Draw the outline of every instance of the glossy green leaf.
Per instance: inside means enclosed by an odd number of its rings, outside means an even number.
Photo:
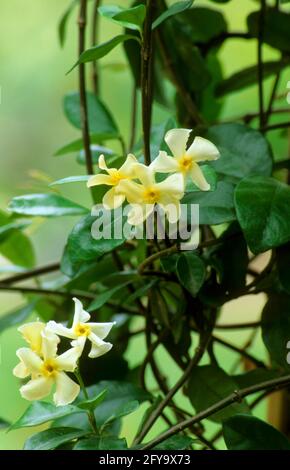
[[[220,11],[214,10],[212,8],[200,7],[195,7],[182,13],[173,19],[176,20],[176,24],[180,26],[186,34],[192,43],[205,44],[224,33],[227,31],[227,24],[223,15]]]
[[[233,377],[229,376],[224,370],[214,365],[203,366],[195,367],[192,371],[188,385],[188,396],[197,413],[198,412],[202,411],[226,397],[238,389],[237,383],[235,382]],[[208,419],[215,422],[219,422],[237,413],[246,413],[250,411],[245,401],[241,403],[236,403],[210,416]]]
[[[236,189],[235,196],[235,205],[238,219],[243,231],[251,251],[255,254],[263,252],[269,249],[283,244],[290,240],[290,187],[274,179],[260,176],[245,178],[240,182]]]
[[[223,433],[226,445],[229,450],[237,450],[241,451],[248,450],[290,450],[290,442],[286,437],[269,424],[253,416],[238,414],[230,418],[223,423]]]
[[[118,138],[119,134],[116,124],[111,114],[102,101],[91,92],[87,92],[86,96],[88,111],[88,120],[90,133],[101,138]],[[80,101],[79,92],[71,92],[64,97],[64,113],[71,124],[78,129],[82,128],[81,118]]]
[[[217,173],[235,183],[241,179],[251,175],[261,175],[270,176],[272,169],[272,151],[265,137],[259,132],[241,124],[233,123],[213,126],[209,129],[205,137],[214,143],[218,148],[220,152],[220,158],[212,164]]]
[[[189,291],[192,296],[196,296],[202,286],[205,279],[206,273],[205,265],[202,259],[198,256],[190,252],[181,254],[177,262],[177,267],[176,269],[179,280],[184,287]]]
[[[80,411],[76,406],[70,405],[63,406],[57,407],[47,402],[41,401],[35,401],[31,403],[24,413],[16,422],[12,424],[11,429],[17,429],[19,428],[36,426],[77,412],[79,413]]]
[[[163,12],[153,23],[152,25],[152,29],[156,28],[166,20],[171,17],[188,9],[192,6],[193,0],[189,0],[185,1],[181,1],[177,2],[172,5],[170,5],[168,9]]]
[[[86,435],[87,431],[82,430],[74,428],[64,428],[52,428],[38,433],[33,435],[27,439],[24,446],[24,450],[50,450],[54,449],[63,444]]]
[[[193,439],[188,436],[182,435],[177,435],[171,437],[167,439],[153,448],[155,450],[184,450],[190,448],[193,442]]]
[[[146,9],[145,5],[141,4],[141,5],[134,6],[130,8],[125,8],[115,5],[106,5],[99,7],[98,11],[102,16],[111,20],[118,24],[122,25],[123,27],[135,30],[141,30],[146,14]]]
[[[282,375],[280,370],[261,368],[257,368],[241,374],[239,374],[234,376],[234,379],[237,383],[240,389],[246,388],[250,386],[258,384],[266,381],[275,379]]]
[[[253,85],[257,85],[258,79],[258,66],[254,65],[246,68],[238,72],[236,72],[229,77],[223,80],[216,88],[216,96],[221,97],[233,92],[238,92],[248,87]],[[271,76],[275,75],[289,65],[289,61],[285,60],[263,62],[263,75],[264,79]]]
[[[35,216],[52,217],[63,216],[82,215],[88,212],[86,208],[55,193],[51,193],[49,194],[30,194],[13,198],[9,204],[8,209],[12,212],[18,214],[30,216]]]
[[[107,436],[101,437],[95,437],[79,440],[75,446],[74,445],[74,450],[124,450],[128,448],[127,443],[125,438],[118,438],[110,436],[106,437]]]
[[[199,220],[200,224],[207,224],[214,225],[232,221],[236,219],[236,215],[234,207],[234,186],[230,182],[224,181],[218,181],[216,191],[202,192],[193,192],[189,193],[182,199],[182,203],[191,204],[199,204]]]
[[[281,51],[286,52],[290,52],[290,14],[285,12],[280,11],[275,8],[267,8],[265,15],[264,23],[263,38],[263,42]],[[257,38],[259,33],[259,12],[257,11],[250,14],[247,19],[248,29],[250,33],[253,37]]]
[[[106,396],[107,392],[107,390],[104,390],[97,395],[97,396],[87,400],[78,403],[78,407],[82,409],[89,410],[93,410],[103,402]]]
[[[138,37],[133,35],[125,34],[121,34],[105,42],[86,50],[80,55],[79,59],[67,73],[69,73],[78,65],[83,63],[92,62],[100,59],[105,56],[118,45],[124,42],[124,41],[133,40],[139,41]]]
[[[74,8],[78,3],[78,0],[72,0],[72,1],[68,7],[65,11],[60,20],[58,27],[58,32],[59,40],[61,47],[63,47],[65,43],[66,37],[67,23],[70,16]]]
[[[287,360],[287,345],[290,340],[290,296],[279,294],[276,295],[272,294],[264,308],[262,314],[262,335],[263,341],[269,353],[271,358],[275,363],[283,368],[289,369],[290,365]]]
[[[59,149],[54,153],[54,156],[61,156],[66,155],[70,153],[73,153],[83,151],[84,146],[83,141],[83,139],[77,139],[65,145]],[[99,151],[99,152],[104,154],[105,155],[112,155],[113,153],[111,150],[99,145],[94,145],[103,141],[104,140],[108,139],[108,135],[104,134],[105,135],[92,135],[90,136],[91,146],[91,152],[94,153],[94,151]]]
[[[12,234],[10,234],[8,239],[1,243],[0,244],[0,251],[1,255],[8,259],[13,263],[26,268],[30,268],[34,267],[35,263],[35,255],[33,247],[31,242],[29,238],[24,233],[19,230],[14,230]]]
[[[33,311],[35,307],[38,300],[39,299],[35,299],[27,305],[21,308],[16,309],[11,312],[0,317],[0,333],[1,333],[8,328],[15,326],[24,322],[30,315]]]
[[[117,419],[121,418],[130,414],[137,410],[139,408],[140,404],[137,400],[132,400],[134,401],[129,401],[126,403],[121,404],[118,408],[113,411],[104,424],[106,425],[111,422]]]
[[[127,285],[131,283],[131,280],[126,282],[118,285],[112,288],[106,290],[97,294],[95,300],[93,300],[89,306],[88,311],[91,311],[96,310],[103,306],[109,300],[119,291],[124,289]]]
[[[50,183],[50,186],[53,186],[67,184],[78,182],[85,183],[89,180],[90,176],[91,175],[81,175],[77,176],[72,176],[64,178],[57,180],[52,183]]]
[[[26,227],[31,223],[29,221],[15,222],[17,221],[9,223],[8,223],[4,225],[0,226],[0,243],[1,243],[6,240],[5,239],[9,238],[10,235],[13,234],[16,229],[19,230],[20,230]]]

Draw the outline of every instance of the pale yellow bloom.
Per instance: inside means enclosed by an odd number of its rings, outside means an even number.
[[[187,150],[187,144],[190,134],[193,131],[186,129],[171,129],[165,136],[165,140],[174,157],[167,155],[165,151],[160,151],[158,156],[152,163],[154,170],[158,172],[169,173],[177,172],[183,175],[185,181],[189,175],[195,185],[201,190],[206,191],[210,189],[210,186],[207,182],[198,164],[198,163],[206,161],[212,161],[218,159],[220,155],[216,146],[208,140],[201,137],[195,137],[192,143]]]
[[[41,356],[29,348],[20,348],[16,353],[23,367],[16,366],[13,372],[16,377],[23,378],[30,376],[31,378],[28,382],[20,388],[20,392],[23,398],[30,400],[39,400],[50,394],[52,386],[56,384],[56,390],[53,396],[54,401],[57,406],[62,406],[73,402],[79,393],[80,387],[64,373],[66,372],[73,372],[76,368],[80,353],[79,348],[75,347],[58,356],[57,353],[57,347],[59,340],[57,336],[48,332],[44,329],[41,334],[42,338]]]
[[[155,172],[151,165],[147,166],[137,163],[132,166],[136,178],[139,179],[140,183],[126,180],[120,182],[119,189],[125,195],[127,200],[132,207],[128,215],[128,223],[132,225],[140,225],[152,213],[156,204],[157,204],[163,209],[171,223],[176,222],[180,216],[180,200],[184,194],[184,182],[181,174],[175,174],[168,177],[163,181],[158,183],[155,180]]]
[[[81,352],[83,349],[87,338],[92,344],[91,350],[88,357],[94,358],[98,357],[108,352],[112,347],[112,343],[104,342],[103,340],[109,333],[115,322],[99,323],[88,322],[90,319],[90,314],[84,310],[81,302],[76,298],[74,298],[75,306],[75,310],[72,327],[68,328],[61,324],[57,323],[54,321],[49,321],[47,325],[47,330],[55,334],[68,338],[73,339],[72,346],[79,347]]]
[[[124,163],[119,169],[115,168],[108,168],[106,164],[104,155],[100,155],[99,160],[99,168],[107,172],[107,174],[99,174],[91,177],[87,184],[88,187],[92,187],[98,185],[107,185],[113,187],[103,196],[103,204],[106,209],[112,209],[117,208],[121,206],[125,199],[125,195],[118,191],[119,183],[124,180],[131,179],[133,176],[132,168],[132,164],[137,162],[136,158],[133,154],[129,154],[126,159]]]

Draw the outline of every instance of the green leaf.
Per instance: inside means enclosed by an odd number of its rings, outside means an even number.
[[[1,243],[7,239],[12,234],[13,234],[16,229],[18,229],[20,230],[27,227],[30,223],[29,221],[26,221],[22,222],[14,222],[8,223],[4,225],[0,226],[0,243]]]
[[[61,47],[63,47],[65,42],[66,37],[66,33],[67,23],[70,16],[74,8],[78,3],[78,0],[73,0],[65,11],[60,20],[58,27],[58,32],[59,40]]]
[[[254,176],[245,179],[240,182],[236,189],[235,196],[235,205],[238,219],[246,238],[248,244],[252,252],[256,254],[266,251],[269,249],[283,244],[290,240],[290,187],[274,179],[260,176]]]
[[[290,243],[288,243],[284,245],[277,248],[276,252],[277,272],[279,280],[280,283],[285,291],[289,294],[290,294],[290,273],[289,269],[290,263]]]
[[[193,441],[193,439],[188,436],[182,435],[177,435],[171,437],[167,439],[153,448],[153,449],[158,450],[183,450],[187,449],[192,445]]]
[[[254,174],[267,176],[271,175],[272,167],[272,153],[269,144],[263,135],[259,132],[241,124],[234,123],[212,126],[205,136],[216,145],[220,152],[220,158],[212,164],[217,173],[231,181],[236,183],[241,179]]]
[[[118,438],[110,436],[105,437],[94,437],[86,439],[83,439],[77,442],[73,449],[76,450],[124,450],[128,448],[127,443],[125,438]]]
[[[82,215],[88,212],[86,208],[55,193],[51,193],[49,194],[31,194],[22,196],[18,196],[12,199],[12,200],[9,204],[8,208],[11,212],[24,215],[33,216],[53,217],[62,216]]]
[[[290,52],[290,14],[285,12],[279,11],[275,8],[267,8],[265,15],[263,33],[263,42],[281,51],[286,52]],[[258,11],[250,14],[247,19],[248,29],[250,33],[253,37],[258,38],[259,32],[259,17],[260,13]]]
[[[234,376],[234,379],[237,383],[240,389],[246,388],[250,386],[254,385],[270,380],[275,379],[281,376],[281,371],[272,369],[257,368],[250,371]]]
[[[54,154],[54,156],[62,156],[67,154],[76,152],[83,151],[84,146],[83,141],[83,139],[78,139],[69,143],[57,150]],[[108,149],[102,146],[98,146],[96,150],[94,143],[99,143],[103,140],[107,140],[108,136],[104,134],[105,135],[92,135],[90,136],[91,146],[91,151],[97,150],[101,153],[105,154],[106,155],[111,155],[114,153]]]
[[[193,0],[189,0],[185,1],[180,1],[172,5],[166,10],[154,21],[152,25],[152,29],[155,29],[167,19],[190,8],[192,6]]]
[[[97,395],[97,396],[92,398],[88,400],[83,401],[79,403],[78,402],[78,407],[82,409],[89,410],[93,410],[103,402],[107,393],[107,390],[104,390]]]
[[[107,55],[114,48],[121,43],[125,41],[131,40],[140,41],[137,36],[126,34],[122,34],[115,37],[110,40],[98,45],[86,50],[80,55],[79,59],[67,73],[67,74],[71,72],[76,66],[83,63],[92,62],[100,59]]]
[[[4,419],[2,418],[0,418],[0,429],[4,429],[10,426],[10,423]]]
[[[177,262],[177,274],[180,281],[183,286],[189,291],[191,295],[195,297],[199,291],[203,284],[206,276],[206,272],[204,263],[202,259],[198,256],[190,252],[181,254]]]
[[[70,405],[63,406],[57,407],[47,402],[41,401],[34,401],[26,410],[22,416],[14,423],[12,424],[10,429],[17,429],[19,428],[36,426],[74,413],[79,413],[80,411],[76,406]]]
[[[55,181],[49,184],[51,185],[48,186],[53,186],[67,184],[77,182],[86,182],[89,180],[90,176],[91,175],[81,175],[77,176],[72,176],[60,179]]]
[[[226,445],[229,450],[286,450],[290,451],[290,442],[286,437],[269,424],[253,416],[239,414],[230,418],[223,423],[223,433]]]
[[[215,171],[212,166],[205,164],[204,164],[200,166],[200,167],[204,176],[206,180],[210,186],[210,191],[214,191],[216,190],[217,182],[217,176]],[[186,192],[190,192],[195,191],[200,192],[200,189],[195,185],[191,179],[187,182],[186,188]]]
[[[32,302],[25,306],[21,308],[16,309],[11,312],[0,317],[0,333],[1,333],[5,330],[13,326],[15,326],[24,322],[30,315],[33,311],[38,301],[38,299],[34,299]]]
[[[226,222],[230,222],[236,219],[236,216],[234,206],[234,185],[226,181],[218,181],[216,191],[202,192],[193,192],[189,193],[182,199],[182,203],[187,204],[199,204],[199,220],[200,224],[210,225],[221,224]]]
[[[88,111],[88,120],[90,133],[96,137],[99,136],[103,139],[106,138],[119,138],[119,132],[115,122],[111,114],[101,100],[92,93],[87,91],[86,95]],[[71,92],[64,96],[64,113],[71,124],[78,129],[82,128],[81,120],[80,99],[78,92]]]
[[[220,97],[236,91],[240,91],[243,89],[253,85],[257,85],[258,79],[258,66],[254,65],[246,68],[238,72],[236,72],[226,79],[225,79],[216,87],[216,91],[215,96]],[[269,61],[263,63],[263,75],[264,79],[273,75],[275,75],[289,65],[289,60],[283,59],[278,61]]]
[[[114,411],[112,409],[112,413],[111,415],[106,421],[104,424],[106,425],[111,422],[128,415],[132,413],[138,409],[140,405],[140,404],[137,400],[133,400],[126,403],[122,404]]]
[[[97,294],[96,295],[96,299],[92,301],[90,305],[89,306],[88,311],[91,311],[99,309],[101,307],[119,291],[124,289],[127,285],[131,283],[131,280],[126,282],[118,285],[112,288],[106,290]]]
[[[108,218],[101,229],[111,234],[111,238],[106,238],[94,239],[92,236],[91,230],[95,230],[93,226],[96,222],[96,217],[88,215],[80,220],[73,229],[68,238],[66,249],[62,263],[62,267],[64,273],[68,272],[66,265],[72,267],[74,271],[78,271],[84,261],[96,260],[105,254],[110,252],[115,248],[123,244],[125,238],[114,238],[114,224],[122,223],[123,219],[122,213],[118,215],[114,218],[110,219],[110,214],[107,214]]]
[[[146,6],[141,4],[130,8],[125,8],[115,5],[107,5],[99,7],[98,12],[104,17],[113,21],[118,24],[122,25],[123,27],[135,30],[141,30],[146,14]]]
[[[224,370],[214,365],[208,365],[206,366],[200,366],[193,369],[188,385],[188,396],[197,413],[198,412],[202,411],[226,397],[239,388],[233,378],[227,374]],[[237,413],[246,413],[250,411],[246,403],[242,402],[243,403],[236,403],[208,417],[212,421],[219,422]]]
[[[31,242],[29,238],[23,233],[19,230],[14,230],[12,234],[10,234],[9,239],[7,239],[2,243],[0,243],[0,252],[2,255],[13,263],[26,268],[30,268],[34,267],[35,263],[35,255],[33,247]]]
[[[188,11],[187,10],[173,19],[176,20],[176,24],[180,25],[192,43],[205,44],[227,31],[227,24],[223,15],[220,11],[214,10],[210,8],[202,7],[194,7]]]
[[[50,450],[54,449],[63,444],[86,435],[87,431],[82,430],[74,428],[67,428],[64,427],[60,428],[52,428],[33,435],[27,439],[24,446],[24,450]]]
[[[262,312],[262,335],[263,341],[269,353],[272,360],[278,365],[289,370],[290,365],[287,360],[287,345],[290,339],[290,297],[282,294],[278,294],[276,295],[271,295]]]

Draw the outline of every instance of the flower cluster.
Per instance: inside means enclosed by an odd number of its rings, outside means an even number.
[[[124,164],[119,168],[108,168],[102,154],[99,159],[99,168],[108,174],[99,174],[91,177],[88,182],[88,187],[99,185],[107,185],[112,187],[103,197],[103,204],[106,209],[114,209],[121,206],[126,199],[132,208],[128,214],[128,223],[132,225],[139,225],[153,212],[155,204],[159,205],[164,211],[168,218],[169,222],[174,223],[179,219],[180,209],[180,201],[184,195],[188,177],[201,191],[208,191],[210,187],[197,163],[215,160],[219,157],[219,152],[216,146],[208,140],[201,137],[195,137],[192,144],[187,148],[189,137],[192,131],[188,129],[171,129],[165,136],[165,141],[173,156],[168,155],[165,151],[160,151],[158,156],[149,166],[139,163],[134,155],[129,154]],[[156,173],[174,173],[160,182],[156,182]]]
[[[74,298],[75,308],[73,323],[71,329],[50,320],[47,324],[37,321],[23,325],[18,329],[29,346],[18,349],[17,354],[20,361],[13,371],[15,376],[22,379],[31,378],[28,382],[19,389],[22,397],[28,400],[39,400],[50,394],[53,385],[57,386],[53,397],[54,401],[57,406],[65,405],[73,402],[79,393],[80,387],[65,373],[75,371],[87,340],[92,344],[89,357],[94,358],[101,356],[112,348],[112,344],[103,341],[110,331],[114,323],[90,323],[90,314],[84,310],[82,304],[78,299]],[[59,355],[57,353],[60,336],[72,339],[71,348]]]

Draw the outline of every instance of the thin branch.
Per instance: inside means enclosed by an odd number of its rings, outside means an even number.
[[[265,368],[266,368],[265,364],[261,361],[246,351],[228,342],[221,338],[214,336],[212,336],[213,341],[224,346],[225,347],[239,354],[251,362],[258,367]]]
[[[177,424],[148,443],[143,446],[142,450],[147,450],[152,448],[172,436],[182,431],[190,426],[199,422],[236,402],[241,402],[246,397],[259,391],[275,389],[286,387],[290,384],[290,375],[286,375],[286,376],[264,382],[235,391],[227,397],[219,401],[205,410],[202,411],[195,416]]]
[[[265,0],[261,0],[261,4],[259,16],[258,33],[258,44],[257,48],[258,68],[258,82],[259,104],[259,117],[260,129],[264,129],[265,122],[264,109],[264,97],[263,84],[264,72],[262,52],[263,45],[264,27],[265,18],[266,4]]]
[[[59,263],[53,263],[45,266],[32,269],[19,274],[14,275],[0,281],[1,284],[12,284],[32,278],[42,275],[57,271],[61,268]]]
[[[79,83],[80,105],[81,118],[82,136],[84,148],[85,157],[87,174],[90,175],[94,174],[90,142],[88,115],[86,94],[85,77],[85,64],[79,64]],[[85,35],[86,27],[87,5],[87,0],[80,0],[80,8],[78,21],[79,29],[79,57],[85,49]]]
[[[101,3],[101,0],[94,0],[93,9],[92,23],[91,42],[91,47],[95,46],[98,42],[99,22],[99,18],[98,9]],[[98,66],[96,61],[92,61],[92,78],[93,88],[95,95],[98,95],[99,91],[99,73]]]
[[[158,347],[169,333],[169,331],[165,329],[161,332],[156,340],[152,344],[148,339],[148,328],[146,328],[146,337],[147,349],[147,353],[143,362],[141,366],[140,372],[141,382],[141,386],[145,389],[146,389],[145,382],[145,374],[147,365],[151,363],[153,356],[154,353]],[[157,381],[157,382],[160,387],[159,381]],[[161,389],[163,388],[162,386]]]
[[[289,128],[290,127],[290,123],[289,121],[287,122],[281,123],[270,125],[264,126],[263,131],[266,132],[287,128]]]
[[[261,322],[257,321],[258,322],[241,323],[233,324],[219,324],[215,325],[215,329],[229,330],[242,329],[247,329],[256,328],[261,326]]]
[[[138,97],[137,91],[137,87],[135,82],[133,86],[132,99],[131,122],[130,136],[129,145],[129,152],[132,152],[135,142],[136,136],[137,116],[137,95]]]
[[[178,249],[177,245],[175,245],[173,246],[165,249],[153,254],[144,260],[140,265],[138,269],[139,274],[143,274],[143,273],[147,266],[149,266],[156,260],[160,259],[161,257],[169,255],[178,251]]]
[[[281,75],[281,71],[278,71],[278,72],[276,75],[272,89],[271,95],[269,101],[268,107],[266,112],[265,115],[264,122],[264,126],[267,125],[268,121],[270,117],[273,113],[273,107],[277,90],[279,83]],[[289,109],[286,109],[284,110],[289,112]]]

